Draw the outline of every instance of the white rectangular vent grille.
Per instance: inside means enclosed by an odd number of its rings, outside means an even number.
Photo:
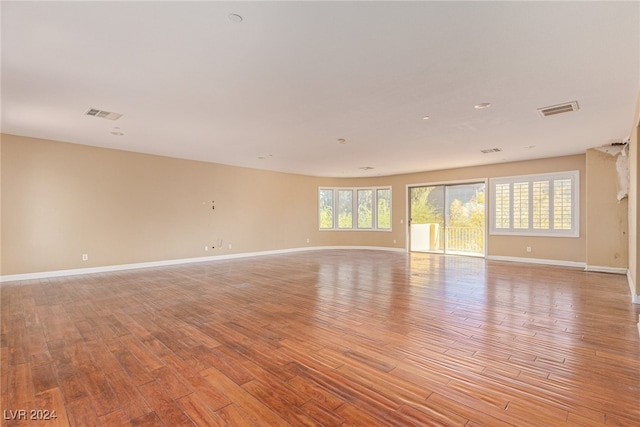
[[[541,108],[537,110],[542,117],[546,117],[559,114],[575,111],[579,110],[579,106],[577,101],[568,103],[562,104]]]
[[[484,149],[480,151],[485,154],[491,153],[500,152],[503,150],[500,148],[490,148],[488,149]]]
[[[119,119],[122,115],[122,114],[91,108],[84,114],[86,115],[111,120],[115,120]]]

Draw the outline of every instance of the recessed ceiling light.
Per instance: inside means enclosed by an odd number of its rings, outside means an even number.
[[[364,166],[359,168],[361,170],[373,170],[374,168],[370,166]]]
[[[117,136],[122,136],[125,134],[122,132],[118,131],[115,131],[111,132],[112,135]]]
[[[342,138],[340,138],[336,140],[340,143],[338,144],[345,144],[347,143],[346,139]]]
[[[424,115],[423,120],[429,120],[430,118],[430,116],[425,116]]]
[[[474,108],[477,109],[485,109],[490,107],[491,105],[491,103],[486,102],[484,103],[480,103],[475,105]]]
[[[243,17],[241,15],[232,13],[228,15],[228,18],[231,22],[236,23],[240,23],[243,21]]]

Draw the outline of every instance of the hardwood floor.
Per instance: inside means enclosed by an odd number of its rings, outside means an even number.
[[[4,284],[1,288],[1,401],[3,426],[157,426],[280,426],[319,425],[334,426],[417,425],[477,426],[640,425],[640,341],[636,324],[640,307],[632,305],[626,277],[565,268],[486,261],[482,259],[374,251],[328,250]],[[46,421],[30,419],[44,417],[53,410],[57,418]]]

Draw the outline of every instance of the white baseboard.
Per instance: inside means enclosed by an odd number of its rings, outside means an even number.
[[[504,261],[524,263],[540,264],[547,265],[569,267],[580,268],[584,269],[587,265],[583,262],[576,262],[560,260],[541,259],[535,258],[516,257],[498,256],[487,255],[486,260]]]
[[[346,249],[391,251],[396,252],[406,252],[405,248],[378,247],[362,246],[322,246],[318,247],[307,247],[265,251],[220,255],[181,259],[165,260],[148,262],[95,267],[30,273],[9,275],[0,276],[0,283],[39,279],[108,272],[157,267],[194,263],[262,256],[290,253],[317,250]]]
[[[628,270],[627,268],[605,267],[607,266],[596,266],[588,265],[585,267],[585,271],[593,272],[597,272],[608,273],[626,275]]]
[[[627,273],[627,277],[629,285],[632,298],[632,303],[636,304],[640,304],[640,295],[637,295],[635,290],[636,288],[630,271],[628,269]],[[638,326],[640,331],[640,314],[639,316],[639,321]]]

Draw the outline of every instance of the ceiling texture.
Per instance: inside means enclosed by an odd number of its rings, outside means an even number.
[[[640,88],[640,2],[481,2],[267,2],[41,2],[1,1],[1,126],[4,133],[166,156],[307,175],[333,177],[380,176],[583,153],[587,149],[625,140],[631,131],[635,104]],[[577,101],[579,110],[543,118],[537,109]],[[116,120],[85,114],[92,109],[121,114]],[[489,108],[473,108],[487,102]]]

